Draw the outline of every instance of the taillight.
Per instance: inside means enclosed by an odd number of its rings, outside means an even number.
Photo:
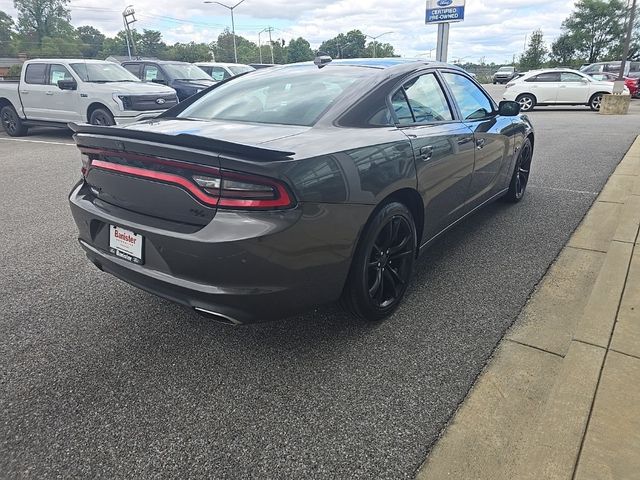
[[[204,175],[197,174],[191,177],[207,194],[219,196],[217,206],[233,208],[284,208],[292,206],[293,202],[285,186],[277,180],[228,170],[220,170],[218,176]]]
[[[282,209],[294,206],[295,202],[284,183],[275,179],[234,171],[221,169],[217,167],[188,163],[180,161],[145,156],[124,152],[114,152],[82,148],[82,175],[86,178],[89,169],[97,168],[179,186],[187,191],[204,204],[212,206],[241,209]],[[110,156],[143,164],[139,166],[112,162]]]

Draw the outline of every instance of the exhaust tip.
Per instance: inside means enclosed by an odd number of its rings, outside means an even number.
[[[199,314],[205,317],[213,320],[217,322],[229,325],[239,325],[243,323],[227,315],[209,310],[199,307],[194,307],[194,310]]]

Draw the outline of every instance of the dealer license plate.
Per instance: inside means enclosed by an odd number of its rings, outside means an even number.
[[[109,244],[109,249],[110,253],[128,261],[138,264],[143,264],[143,244],[144,240],[143,236],[126,229],[114,225],[110,225]]]

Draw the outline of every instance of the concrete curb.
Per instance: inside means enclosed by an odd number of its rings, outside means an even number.
[[[543,279],[511,329],[505,336],[492,358],[417,474],[417,479],[511,479],[640,478],[640,351],[640,135],[612,175],[582,222]]]

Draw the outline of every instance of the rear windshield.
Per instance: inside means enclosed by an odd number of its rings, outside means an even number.
[[[350,67],[338,67],[320,69],[314,67],[290,67],[274,70],[265,70],[259,73],[236,78],[215,88],[183,111],[177,116],[187,118],[224,120],[259,123],[309,126],[315,123],[327,108],[331,106],[344,91],[360,78],[374,73],[373,69]]]

